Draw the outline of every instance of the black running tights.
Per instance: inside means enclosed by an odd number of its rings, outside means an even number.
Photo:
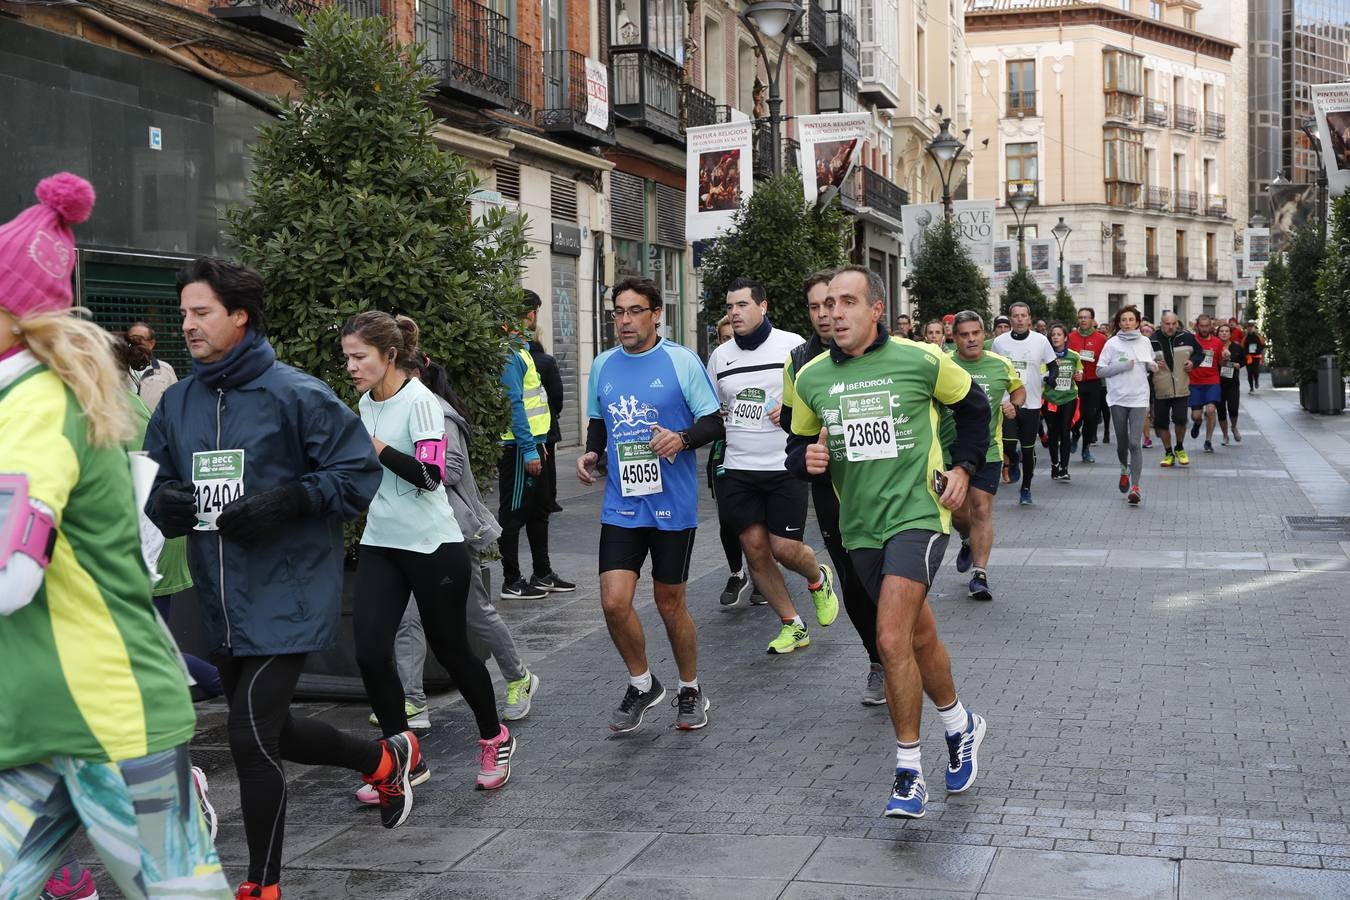
[[[346,768],[365,775],[375,772],[382,759],[380,742],[358,739],[321,720],[291,715],[290,705],[306,654],[256,657],[216,657],[228,707],[227,734],[239,781],[241,813],[249,852],[248,881],[263,885],[279,883],[287,801],[287,786],[282,761]]]
[[[474,715],[481,739],[493,739],[501,732],[495,697],[487,667],[471,650],[467,639],[466,606],[469,584],[469,555],[464,542],[443,544],[429,554],[383,547],[361,546],[356,576],[357,596],[353,616],[357,660],[369,700],[386,737],[408,729],[404,701],[404,690],[395,664],[395,638],[411,592],[416,598],[429,649],[450,675]]]
[[[1044,407],[1044,418],[1047,428],[1049,443],[1049,450],[1052,468],[1067,470],[1070,458],[1071,430],[1073,419],[1078,403],[1076,399],[1066,404],[1059,405],[1054,412]]]
[[[1041,419],[1041,409],[1033,409],[1019,408],[1015,422],[1017,435],[1021,451],[1022,489],[1030,488],[1034,474],[1036,458],[1036,446],[1039,435],[1039,426]]]
[[[858,575],[842,542],[839,526],[840,505],[832,485],[828,482],[812,482],[812,496],[818,525],[832,561],[838,581],[842,586],[842,595],[846,611],[866,651],[871,663],[880,663],[876,640],[877,624],[877,601],[870,596]]]

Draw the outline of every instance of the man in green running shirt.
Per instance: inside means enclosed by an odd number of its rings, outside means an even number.
[[[967,791],[977,774],[977,752],[987,727],[984,718],[967,712],[957,696],[948,659],[926,596],[947,545],[952,510],[963,505],[971,474],[980,468],[988,451],[990,413],[987,399],[968,374],[936,347],[889,338],[882,323],[886,299],[884,282],[860,265],[841,268],[830,284],[833,346],[798,370],[786,468],[805,479],[829,475],[841,502],[840,535],[864,585],[877,603],[877,639],[885,672],[887,701],[897,739],[895,783],[884,815],[917,819],[924,814],[926,798],[918,741],[923,692],[935,702],[946,730],[949,758],[946,779],[948,793]],[[957,432],[950,451],[956,464],[944,474],[935,401],[953,411]]]

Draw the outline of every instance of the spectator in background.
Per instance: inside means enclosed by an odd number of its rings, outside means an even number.
[[[167,388],[178,380],[175,370],[170,364],[158,358],[154,353],[156,342],[154,328],[141,320],[129,326],[126,333],[128,341],[137,346],[149,357],[149,364],[142,369],[133,373],[138,384],[138,393],[147,408],[153,411]]]
[[[547,454],[544,460],[544,466],[548,473],[549,512],[562,512],[562,507],[557,503],[556,448],[561,438],[559,421],[565,404],[564,386],[556,359],[547,352],[535,332],[531,337],[528,346],[544,388],[551,415],[551,420],[546,447]]]

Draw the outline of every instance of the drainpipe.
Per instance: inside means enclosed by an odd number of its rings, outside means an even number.
[[[278,105],[264,95],[239,84],[189,57],[153,40],[122,23],[89,6],[72,4],[72,8],[83,18],[124,40],[154,54],[158,55],[210,82],[223,91],[274,116],[280,117],[282,110]]]

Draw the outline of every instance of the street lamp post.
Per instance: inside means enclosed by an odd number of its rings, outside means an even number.
[[[1026,268],[1025,241],[1025,215],[1034,198],[1033,194],[1026,191],[1024,183],[1018,183],[1016,190],[1008,200],[1008,204],[1012,209],[1017,223],[1018,235],[1018,258],[1019,270]]]
[[[1064,250],[1067,240],[1072,232],[1072,228],[1066,223],[1062,215],[1051,232],[1057,243],[1059,252],[1058,273],[1058,286],[1062,288],[1064,284]]]
[[[800,0],[753,0],[737,15],[750,32],[761,57],[763,57],[768,78],[768,100],[771,147],[770,172],[776,175],[781,171],[781,111],[782,99],[779,86],[783,59],[786,53],[787,40],[804,15]],[[766,39],[771,41],[780,34],[784,35],[783,46],[776,60],[771,63],[765,43]]]
[[[952,120],[949,116],[941,120],[939,134],[925,147],[926,151],[935,164],[942,182],[942,201],[945,215],[950,217],[952,203],[950,186],[956,163],[965,148],[964,144],[952,134],[950,128]],[[938,116],[942,115],[942,106],[936,106],[935,111]]]
[[[1320,237],[1325,243],[1327,228],[1327,203],[1328,181],[1323,156],[1323,150],[1314,119],[1308,119],[1303,121],[1300,127],[1317,156],[1316,202]]]

